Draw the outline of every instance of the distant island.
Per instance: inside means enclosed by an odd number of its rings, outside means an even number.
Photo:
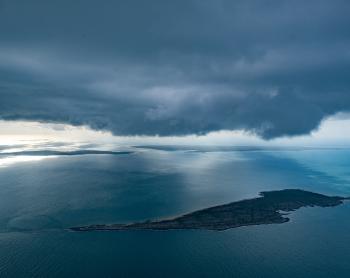
[[[288,222],[289,218],[285,216],[290,212],[303,207],[333,207],[341,204],[348,198],[336,196],[327,196],[320,194],[297,189],[287,189],[278,191],[261,192],[260,197],[249,199],[239,201],[195,211],[181,216],[169,219],[123,224],[99,224],[69,228],[74,231],[113,231],[136,230],[164,230],[187,229],[196,229],[215,230],[219,231],[243,226],[267,224],[275,224]]]
[[[0,153],[0,156],[70,156],[91,155],[117,155],[130,154],[134,152],[130,151],[115,151],[93,150],[81,150],[67,151],[45,150],[40,150],[38,151],[28,151],[8,152],[4,152]]]

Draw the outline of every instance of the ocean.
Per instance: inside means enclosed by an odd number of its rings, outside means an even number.
[[[133,147],[131,154],[92,154],[68,156],[39,156],[33,159],[16,154],[16,158],[5,156],[0,157],[0,277],[219,277],[326,277],[348,277],[350,272],[350,202],[334,208],[303,208],[290,214],[291,221],[287,223],[244,227],[223,231],[204,231],[190,230],[168,231],[71,232],[68,227],[100,223],[123,223],[170,217],[207,207],[258,196],[259,192],[289,188],[298,188],[329,195],[350,196],[350,149],[327,149],[289,148],[271,149],[257,148],[161,147]]]

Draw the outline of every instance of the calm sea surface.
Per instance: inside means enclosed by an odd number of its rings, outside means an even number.
[[[0,167],[0,277],[225,277],[350,277],[350,202],[334,208],[304,208],[292,214],[291,221],[285,224],[247,227],[220,232],[206,231],[169,231],[99,232],[80,233],[67,231],[67,227],[97,223],[115,223],[169,217],[205,207],[257,196],[260,191],[288,188],[298,188],[331,195],[350,196],[350,150],[242,150],[207,151],[136,149],[136,153],[121,155],[91,155],[50,157],[41,160],[13,163]]]

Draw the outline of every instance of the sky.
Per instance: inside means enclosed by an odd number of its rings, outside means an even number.
[[[313,131],[309,134],[296,136],[291,137],[287,136],[266,140],[254,134],[241,130],[236,130],[232,131],[226,130],[211,132],[204,135],[168,136],[117,136],[108,131],[93,130],[87,126],[75,126],[64,124],[58,124],[22,121],[0,121],[0,152],[8,152],[8,150],[19,150],[47,148],[59,149],[66,148],[69,150],[83,147],[94,148],[100,148],[110,150],[122,149],[125,147],[151,145],[174,145],[197,146],[248,146],[271,147],[307,147],[311,148],[316,147],[341,147],[350,148],[350,120],[348,115],[336,115],[338,116],[328,118],[322,122],[318,129]]]
[[[0,99],[1,139],[19,136],[13,129],[25,136],[35,136],[43,130],[56,139],[61,129],[73,139],[83,135],[98,140],[123,139],[146,141],[150,138],[164,142],[163,135],[169,140],[190,140],[232,143],[238,142],[255,143],[290,141],[297,143],[306,138],[309,145],[315,137],[332,138],[332,142],[343,142],[348,138],[350,101],[350,2],[346,0],[273,1],[227,0],[207,0],[95,1],[0,0]]]

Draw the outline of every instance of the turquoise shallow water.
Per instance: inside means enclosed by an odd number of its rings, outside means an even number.
[[[334,208],[307,208],[294,212],[289,223],[278,225],[267,225],[240,228],[221,232],[204,231],[126,232],[102,232],[78,233],[65,230],[71,226],[100,223],[126,222],[172,216],[209,206],[257,196],[260,191],[288,188],[300,188],[333,195],[350,195],[350,150],[275,150],[196,152],[187,151],[145,150],[139,149],[136,153],[127,155],[90,155],[70,157],[60,157],[13,164],[0,169],[0,277],[347,277],[350,270],[350,203]]]

